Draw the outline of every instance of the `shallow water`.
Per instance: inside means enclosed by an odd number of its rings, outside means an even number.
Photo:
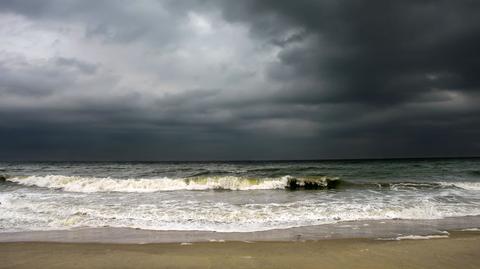
[[[0,163],[0,174],[7,179],[0,184],[0,232],[44,230],[59,230],[83,227],[119,227],[158,230],[192,230],[230,232],[248,232],[326,224],[342,223],[346,221],[385,220],[393,219],[426,220],[480,215],[480,159],[416,159],[412,160],[328,161],[288,162],[225,162],[75,163]],[[320,182],[316,190],[289,190],[288,181],[294,179]],[[322,185],[326,180],[337,182],[333,186]]]

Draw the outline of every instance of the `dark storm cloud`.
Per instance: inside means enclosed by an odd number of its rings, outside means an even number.
[[[250,24],[254,37],[270,42],[288,34],[292,29],[299,29],[302,37],[287,45],[271,42],[283,47],[278,56],[281,64],[271,66],[269,73],[272,80],[283,80],[283,88],[271,98],[279,102],[312,105],[336,104],[334,109],[338,111],[329,117],[330,122],[336,119],[342,122],[322,133],[330,136],[329,140],[339,140],[331,150],[341,147],[342,142],[356,141],[352,147],[364,152],[373,152],[387,156],[395,152],[401,155],[424,154],[456,154],[476,154],[478,150],[478,119],[480,115],[477,106],[478,102],[480,54],[476,48],[480,46],[480,5],[478,1],[374,1],[365,2],[350,1],[243,1],[235,5],[224,5],[224,16],[231,21],[242,21]],[[272,22],[265,27],[266,18]],[[370,117],[376,120],[362,120]],[[462,97],[468,101],[459,101]],[[347,110],[347,115],[340,113]]]
[[[318,101],[326,101],[374,103],[380,105],[407,102],[436,88],[456,90],[477,90],[480,82],[477,75],[480,54],[475,48],[480,44],[480,18],[478,14],[480,7],[479,1],[409,1],[369,1],[368,3],[353,1],[244,1],[230,8],[227,4],[225,15],[229,20],[250,22],[256,36],[267,36],[267,41],[272,33],[281,33],[286,21],[293,27],[300,27],[304,32],[313,36],[311,42],[282,50],[279,55],[282,65],[271,68],[271,75],[276,79],[282,78],[282,68],[292,68],[291,77],[287,75],[286,80],[317,80],[321,84],[329,83],[323,88],[305,89],[314,95]],[[273,13],[275,18],[270,26],[274,28],[279,24],[281,29],[272,30],[264,25],[263,17],[271,17]],[[304,94],[306,98],[311,99],[312,95]],[[291,89],[285,89],[290,93],[296,92]]]
[[[0,57],[0,118],[2,159],[176,159],[272,159],[392,157],[443,155],[478,155],[480,151],[479,71],[480,67],[480,3],[476,1],[315,1],[311,0],[289,1],[258,0],[234,1],[207,0],[203,1],[56,1],[7,1],[0,1],[0,14],[19,16],[49,29],[57,29],[63,34],[80,27],[87,47],[91,43],[99,44],[86,50],[74,48],[74,55],[48,56],[46,61],[34,61],[28,57]],[[102,56],[110,50],[118,50],[114,57],[125,57],[125,61],[75,58],[92,53]],[[222,60],[228,53],[214,54],[235,44],[234,57]],[[156,63],[158,55],[176,57]],[[218,32],[223,24],[230,24],[231,28]],[[242,26],[248,30],[248,36],[241,36]],[[195,35],[207,37],[192,40]]]

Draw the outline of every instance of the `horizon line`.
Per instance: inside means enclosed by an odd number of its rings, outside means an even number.
[[[196,163],[215,162],[238,162],[236,163],[245,162],[317,162],[340,161],[372,161],[405,160],[419,160],[434,159],[438,160],[445,159],[476,159],[480,158],[480,154],[475,156],[434,156],[412,157],[391,157],[357,158],[335,158],[313,159],[243,159],[227,159],[223,160],[219,159],[191,160],[0,160],[0,162],[46,162],[59,163],[63,162],[86,163],[116,162],[123,163],[163,163],[186,162]]]

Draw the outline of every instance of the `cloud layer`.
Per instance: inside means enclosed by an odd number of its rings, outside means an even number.
[[[293,159],[479,155],[480,151],[479,71],[480,67],[480,4],[475,1],[370,1],[366,3],[351,1],[269,1],[265,0],[227,1],[212,0],[184,1],[66,1],[52,0],[36,1],[0,1],[0,159],[9,160],[130,160]]]

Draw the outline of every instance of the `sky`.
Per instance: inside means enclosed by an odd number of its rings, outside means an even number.
[[[295,1],[261,0],[224,1],[218,0],[111,0],[86,1],[82,0],[1,0],[0,8],[0,160],[259,160],[468,156],[480,156],[480,1],[382,0],[361,1],[327,0],[299,0]]]

